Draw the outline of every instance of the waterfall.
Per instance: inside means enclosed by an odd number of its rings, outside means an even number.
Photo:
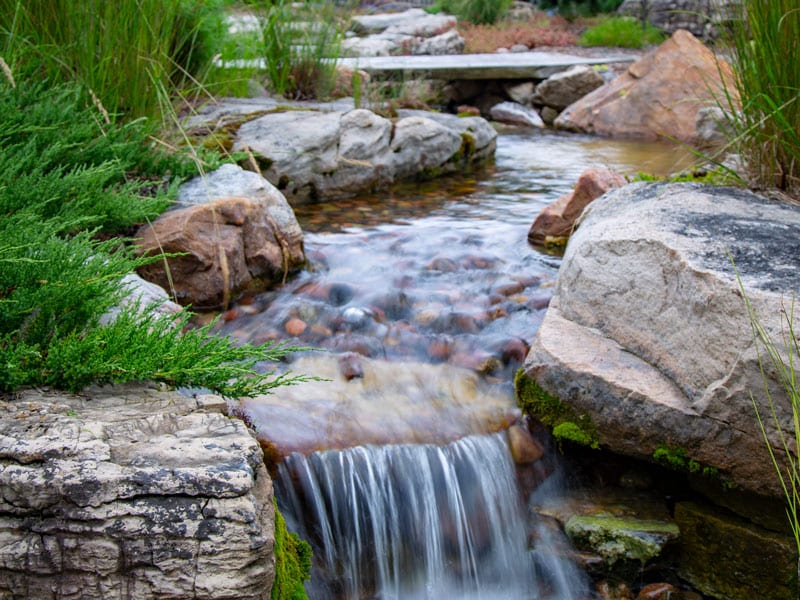
[[[431,445],[360,446],[341,451],[327,451],[305,456],[293,453],[280,465],[276,488],[279,505],[291,529],[313,544],[315,555],[315,568],[309,590],[310,599],[371,598],[383,600],[459,598],[519,600],[548,599],[571,600],[582,595],[581,579],[559,565],[567,561],[538,547],[535,553],[528,550],[528,528],[505,432],[487,436],[469,436],[443,447]],[[545,576],[539,556],[546,557]]]

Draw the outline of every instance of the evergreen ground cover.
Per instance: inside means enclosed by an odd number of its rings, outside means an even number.
[[[167,153],[152,143],[146,121],[106,123],[95,105],[85,105],[79,85],[39,83],[22,76],[0,83],[0,283],[0,391],[11,391],[23,386],[46,385],[76,391],[89,384],[152,380],[176,386],[203,386],[230,397],[263,393],[293,379],[272,376],[262,363],[282,358],[285,350],[271,346],[236,346],[230,339],[213,336],[210,328],[186,329],[189,312],[176,317],[161,316],[152,308],[129,306],[110,325],[102,326],[99,319],[125,296],[119,281],[147,259],[136,258],[124,239],[108,236],[154,217],[167,206],[181,177],[196,173],[193,159],[185,155]]]

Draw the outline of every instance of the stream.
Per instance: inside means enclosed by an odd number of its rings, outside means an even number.
[[[548,131],[508,129],[500,134],[494,164],[468,175],[394,189],[386,193],[294,209],[304,233],[309,267],[279,289],[246,298],[226,313],[219,329],[243,341],[287,340],[293,344],[327,350],[300,357],[290,368],[330,379],[277,390],[275,394],[244,402],[241,409],[277,466],[276,497],[289,526],[312,544],[315,559],[308,597],[316,599],[427,599],[440,598],[560,600],[591,598],[587,577],[569,561],[564,539],[529,518],[505,431],[519,416],[513,397],[513,374],[521,365],[549,302],[561,258],[528,246],[527,232],[538,211],[568,191],[587,167],[608,167],[632,176],[640,171],[663,175],[686,168],[693,158],[682,149],[660,143],[613,141]],[[554,487],[551,481],[535,493]]]

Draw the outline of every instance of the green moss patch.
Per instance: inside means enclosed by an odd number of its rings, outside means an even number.
[[[275,506],[275,578],[271,593],[271,600],[307,600],[307,595],[304,588],[303,581],[310,579],[311,559],[312,554],[310,545],[295,534],[288,531],[283,516]]]
[[[697,461],[689,457],[685,449],[681,448],[674,448],[666,446],[660,446],[653,452],[653,459],[658,463],[677,471],[683,471],[695,474],[701,474],[707,477],[714,478],[719,478],[719,473],[716,467],[704,465]]]
[[[574,409],[543,389],[535,380],[525,374],[524,370],[520,369],[515,376],[515,387],[518,404],[523,412],[536,418],[545,425],[551,428],[553,436],[558,440],[571,442],[597,449],[600,445],[595,426],[587,414],[579,414]]]

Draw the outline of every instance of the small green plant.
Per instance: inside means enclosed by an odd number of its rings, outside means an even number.
[[[800,197],[800,61],[788,58],[800,55],[800,11],[795,0],[744,0],[736,5],[741,11],[734,20],[731,38],[733,57],[734,82],[731,88],[726,89],[720,101],[736,134],[734,146],[744,158],[754,185],[761,188],[778,188],[796,197]]]
[[[559,441],[566,440],[581,445],[590,447],[594,449],[599,449],[599,443],[578,425],[573,422],[566,421],[558,424],[553,428],[552,433],[553,437]]]
[[[543,389],[534,379],[525,374],[524,369],[519,369],[516,374],[514,381],[517,400],[518,404],[524,413],[533,416],[545,425],[552,429],[553,436],[560,440],[565,439],[595,449],[599,448],[599,441],[595,425],[587,415],[577,413],[574,409]]]
[[[630,17],[615,17],[602,18],[597,25],[590,27],[578,40],[579,45],[591,47],[598,46],[611,46],[633,48],[638,48],[647,45],[660,43],[666,38],[661,31],[649,24],[643,28],[640,22]]]

